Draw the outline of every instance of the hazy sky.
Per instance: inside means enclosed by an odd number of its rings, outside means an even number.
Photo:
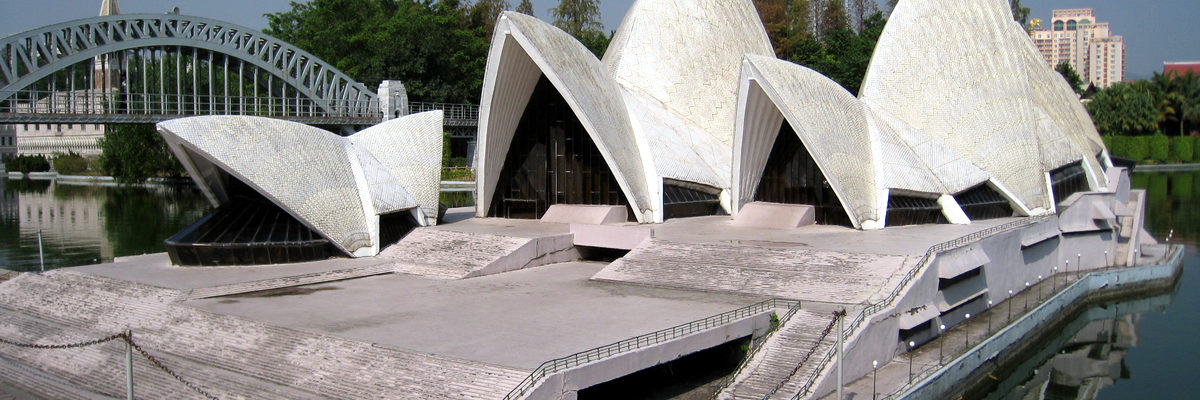
[[[1110,23],[1115,34],[1124,36],[1127,49],[1127,79],[1147,78],[1155,71],[1161,72],[1163,61],[1200,61],[1200,31],[1195,24],[1200,14],[1200,0],[1023,0],[1023,4],[1032,10],[1031,16],[1049,20],[1051,9],[1093,7],[1098,21]],[[289,10],[289,0],[118,0],[122,13],[161,13],[178,6],[184,14],[208,17],[231,22],[259,29],[266,28],[265,13]],[[0,0],[0,37],[54,23],[97,15],[101,0]],[[635,0],[601,0],[601,9],[606,30],[616,29],[629,6]],[[558,0],[533,0],[536,16],[548,20],[548,9],[558,4]],[[509,0],[515,5],[520,0]]]

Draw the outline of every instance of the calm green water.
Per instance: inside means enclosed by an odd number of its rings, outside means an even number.
[[[42,232],[42,243],[46,269],[110,262],[115,257],[163,252],[162,241],[197,220],[209,210],[209,205],[192,185],[165,185],[150,187],[120,187],[53,183],[47,180],[20,180],[0,179],[0,266],[6,269],[21,271],[39,270],[38,231]]]

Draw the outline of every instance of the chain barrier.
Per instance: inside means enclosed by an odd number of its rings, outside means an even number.
[[[79,348],[103,343],[119,339],[123,339],[127,337],[124,333],[120,333],[97,339],[88,341],[74,343],[60,344],[47,344],[25,343],[11,341],[6,339],[0,338],[0,343],[2,343],[24,348],[47,349],[56,349]]]
[[[167,367],[155,357],[150,354],[133,340],[130,334],[122,333],[116,334],[97,339],[81,342],[61,344],[48,344],[26,343],[18,342],[0,338],[0,343],[26,348],[43,349],[59,349],[80,348],[104,343],[120,339],[135,350],[160,370],[194,391],[208,399],[213,400],[220,400],[216,396],[204,390],[195,384],[185,379],[174,371]]]
[[[159,369],[172,377],[189,388],[211,400],[219,400],[217,397],[199,387],[193,383],[183,378],[175,372],[167,367],[155,357],[150,354],[140,346],[128,338],[126,338],[129,345]]]

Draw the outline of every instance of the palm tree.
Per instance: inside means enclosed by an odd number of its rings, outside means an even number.
[[[1186,74],[1180,75],[1172,74],[1174,85],[1178,91],[1180,135],[1185,137],[1188,133],[1185,122],[1189,121],[1193,123],[1200,119],[1200,76],[1189,70]]]
[[[1181,120],[1177,107],[1180,94],[1173,78],[1175,74],[1162,74],[1155,72],[1152,78],[1144,82],[1145,89],[1149,91],[1155,100],[1155,107],[1158,113],[1157,118],[1160,128],[1164,126],[1164,123],[1171,119]]]

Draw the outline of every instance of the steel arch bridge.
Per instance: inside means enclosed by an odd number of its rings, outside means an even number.
[[[318,124],[365,124],[378,122],[382,115],[378,95],[324,61],[286,42],[246,27],[206,18],[173,14],[124,14],[89,18],[56,24],[0,38],[0,105],[3,122],[20,122],[12,114],[27,114],[24,122],[39,122],[37,115],[59,122],[148,122],[185,115],[232,114],[271,116]],[[46,91],[31,90],[38,82],[55,78],[68,68],[90,60],[111,63],[102,70],[104,74],[112,73],[120,84],[99,88],[94,83],[80,91],[71,79],[72,90],[65,90],[58,84]],[[158,85],[152,93],[149,82],[142,82],[140,94],[134,87],[130,70],[140,71],[142,81],[148,81],[149,63],[157,63]],[[236,64],[238,85],[231,91],[230,60]],[[165,80],[168,61],[174,63],[173,83]],[[206,94],[198,78],[206,69],[208,74]],[[190,93],[185,89],[182,74],[191,73]],[[182,63],[188,49],[192,52],[186,71]],[[266,96],[260,96],[261,79],[265,81]],[[213,76],[220,67],[213,63],[223,63],[223,75]],[[247,66],[251,71],[253,80],[246,78]],[[248,97],[245,92],[248,86],[255,92]],[[208,55],[206,68],[202,64],[204,55]],[[112,76],[101,80],[114,81]]]

